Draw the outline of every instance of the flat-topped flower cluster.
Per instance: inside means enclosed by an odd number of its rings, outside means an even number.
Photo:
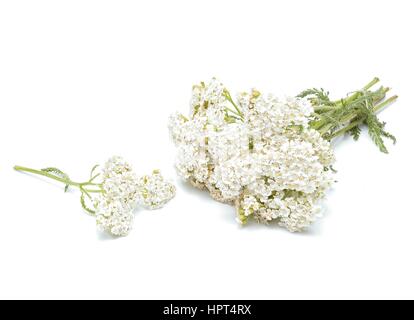
[[[189,118],[178,113],[171,116],[169,126],[172,138],[178,149],[176,166],[180,176],[189,181],[196,187],[208,190],[214,199],[235,205],[237,209],[237,220],[244,224],[251,218],[264,223],[275,221],[290,231],[301,231],[314,221],[320,211],[318,203],[332,183],[332,167],[334,156],[330,143],[324,139],[318,131],[310,128],[309,123],[312,118],[313,107],[307,99],[293,97],[279,98],[271,94],[262,94],[256,90],[246,93],[238,94],[235,102],[225,87],[214,78],[211,82],[193,87]]]
[[[174,186],[163,178],[159,171],[155,171],[150,175],[139,178],[133,171],[131,166],[120,157],[112,157],[106,163],[101,172],[102,180],[102,192],[96,199],[95,203],[97,224],[100,229],[108,232],[116,236],[126,236],[131,230],[134,218],[134,211],[138,205],[142,206],[149,209],[159,209],[175,196],[176,190]]]

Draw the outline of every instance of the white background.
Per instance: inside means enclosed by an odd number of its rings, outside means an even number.
[[[265,299],[288,298],[414,298],[413,138],[413,23],[411,1],[221,1],[15,1],[0,2],[0,298],[187,298]],[[235,223],[233,208],[213,201],[204,193],[190,188],[177,178],[173,167],[174,151],[166,126],[169,114],[176,110],[187,111],[192,84],[217,76],[233,92],[257,88],[261,90],[293,95],[309,87],[324,87],[337,99],[359,88],[376,76],[401,97],[380,116],[399,140],[388,155],[381,154],[365,135],[357,144],[348,137],[336,143],[338,181],[325,203],[326,215],[305,234],[292,234],[282,229],[253,224],[242,228]],[[133,231],[128,237],[115,240],[96,232],[95,221],[81,210],[76,190],[66,195],[60,185],[15,172],[11,168],[16,164],[35,167],[58,166],[78,180],[84,179],[93,165],[117,153],[130,161],[140,174],[158,167],[178,185],[177,197],[163,209],[155,212],[138,210]]]

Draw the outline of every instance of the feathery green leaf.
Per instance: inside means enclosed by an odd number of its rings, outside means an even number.
[[[90,200],[90,195],[84,192],[82,192],[81,195],[80,200],[82,207],[85,211],[91,215],[95,215],[96,213],[96,211],[88,206],[86,202],[85,195],[86,194]]]
[[[354,127],[347,132],[352,136],[355,141],[357,141],[358,140],[360,136],[361,130],[359,126],[356,126]]]
[[[49,167],[47,168],[41,169],[41,171],[49,173],[55,175],[55,176],[66,180],[70,180],[69,176],[61,170],[57,168],[53,167]],[[66,193],[69,189],[69,184],[66,184],[64,190]]]

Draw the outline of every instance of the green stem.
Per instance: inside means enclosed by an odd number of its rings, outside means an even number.
[[[361,125],[365,120],[366,119],[362,119],[358,121],[356,121],[341,129],[335,132],[328,137],[328,141],[336,137],[338,137],[344,134],[355,127]],[[380,111],[388,105],[394,102],[398,97],[396,95],[392,97],[381,103],[377,105],[373,108],[373,112],[376,113]]]
[[[315,111],[329,111],[337,109],[341,107],[343,103],[348,103],[353,101],[359,97],[361,93],[361,91],[356,92],[350,96],[344,99],[337,100],[333,102],[335,104],[332,106],[321,106],[315,107]],[[369,89],[380,81],[379,78],[375,77],[375,78],[368,83],[368,84],[363,87],[362,91],[365,91],[369,90]],[[390,89],[388,88],[384,88],[383,91],[385,93]]]
[[[316,121],[313,123],[312,128],[316,129],[323,135],[327,133],[330,129],[336,125],[344,124],[350,121],[356,117],[356,114],[350,113],[345,116],[341,119],[337,119],[337,123],[325,123],[330,120],[329,118]],[[371,93],[372,98],[373,96],[374,102],[373,100],[374,105],[384,99],[385,95],[391,89],[382,87],[376,91]],[[354,96],[350,102],[348,99],[343,100],[344,105],[353,102],[357,102],[358,98],[362,100],[366,97],[359,95],[364,93],[360,92],[356,92],[357,96]],[[340,107],[333,107],[330,111]],[[377,82],[371,81],[370,85]],[[368,85],[364,87],[364,91],[368,86]]]
[[[239,113],[229,108],[226,108],[226,112],[227,111],[233,114],[234,115],[238,116],[239,118],[240,114]]]
[[[363,90],[367,90],[369,89],[380,81],[378,77],[376,77],[371,81],[367,84],[367,85],[363,87]]]
[[[377,113],[379,112],[388,105],[392,103],[398,99],[398,97],[396,94],[385,101],[375,106],[373,109],[374,112]]]
[[[101,187],[101,185],[96,183],[88,182],[81,183],[75,182],[69,179],[62,178],[48,172],[43,171],[29,168],[20,166],[16,166],[15,165],[14,170],[21,172],[25,172],[46,177],[65,184],[66,185],[68,185],[79,188],[84,191],[88,193],[100,193],[104,192],[100,189],[99,190],[89,189],[84,188],[87,186],[96,186]]]
[[[327,106],[321,105],[323,106],[318,106],[314,107],[314,111],[317,112],[321,112],[330,111],[338,108],[338,106],[334,105],[336,106]]]
[[[234,101],[231,96],[229,92],[226,89],[225,94],[226,99],[232,104],[232,105],[235,109],[237,113],[238,117],[239,115],[241,119],[244,119],[244,116],[240,109]]]
[[[376,113],[387,105],[391,103],[396,100],[399,96],[393,96],[385,101],[373,107],[372,112]],[[355,114],[349,114],[344,117],[338,121],[340,125],[345,124],[348,122],[352,121],[356,116]],[[328,124],[320,130],[320,131],[322,135],[328,132],[333,126],[333,124]],[[374,102],[377,103],[383,99],[383,97],[382,97],[378,100]],[[385,92],[389,90],[387,88]]]
[[[345,103],[351,102],[360,96],[361,92],[361,91],[357,91],[359,92],[356,92],[347,98],[345,99],[341,99],[334,102],[336,106],[337,105],[342,105],[343,101]],[[368,90],[380,81],[378,77],[375,77],[375,78],[368,83],[368,84],[363,87],[362,91],[367,91]]]

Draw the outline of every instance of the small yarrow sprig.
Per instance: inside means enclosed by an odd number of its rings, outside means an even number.
[[[389,88],[381,87],[375,90],[370,89],[380,81],[377,77],[361,89],[352,93],[343,99],[332,101],[328,93],[322,89],[309,89],[294,97],[278,97],[272,94],[264,94],[255,89],[240,93],[233,99],[228,90],[214,77],[210,82],[194,86],[192,92],[189,117],[177,112],[170,117],[169,126],[170,133],[178,151],[176,166],[179,175],[197,188],[208,190],[213,199],[236,206],[237,219],[242,225],[252,219],[265,224],[275,222],[293,232],[304,230],[321,215],[321,201],[334,181],[334,154],[331,143],[333,139],[345,134],[351,134],[356,141],[360,134],[362,125],[367,125],[370,136],[382,152],[388,153],[383,138],[389,138],[395,142],[395,138],[384,129],[385,124],[379,121],[376,114],[386,106],[397,100],[397,95],[385,100]]]
[[[162,207],[175,196],[176,190],[175,186],[164,178],[158,170],[154,170],[152,174],[142,177],[138,177],[133,170],[130,164],[120,157],[114,156],[105,163],[101,170],[99,170],[99,165],[94,166],[87,181],[80,183],[72,181],[67,174],[59,169],[53,167],[37,170],[19,166],[15,166],[14,170],[35,174],[49,178],[65,184],[65,193],[71,187],[77,188],[81,191],[80,202],[83,209],[89,214],[96,217],[97,226],[100,230],[105,231],[115,236],[124,236],[128,235],[132,228],[134,219],[134,210],[140,205],[149,209],[157,209]]]

